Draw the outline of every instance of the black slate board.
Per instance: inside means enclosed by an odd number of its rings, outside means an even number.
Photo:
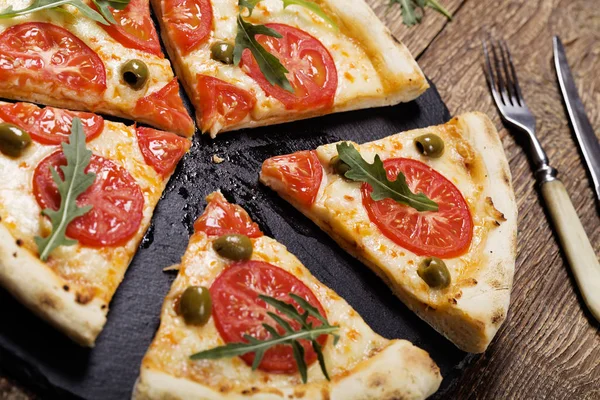
[[[191,151],[179,166],[155,212],[152,224],[111,304],[107,323],[94,349],[82,349],[33,315],[0,288],[0,370],[46,398],[128,399],[138,374],[140,362],[158,326],[161,304],[176,274],[162,272],[163,268],[179,262],[192,232],[193,222],[206,206],[204,196],[219,188],[229,200],[243,206],[266,234],[279,240],[307,266],[316,277],[348,301],[375,331],[386,337],[407,339],[427,351],[440,367],[445,380],[435,398],[443,398],[453,381],[470,358],[409,311],[371,271],[348,255],[332,240],[299,212],[257,181],[261,163],[270,156],[314,148],[319,145],[344,139],[363,142],[381,138],[397,132],[446,122],[451,116],[433,86],[416,101],[392,107],[337,114],[293,123],[226,134],[215,140],[197,135]],[[212,163],[215,154],[226,160],[221,164]]]

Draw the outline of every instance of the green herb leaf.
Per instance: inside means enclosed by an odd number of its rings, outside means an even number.
[[[238,31],[236,36],[234,52],[234,65],[239,65],[244,50],[249,49],[254,57],[261,71],[269,83],[280,87],[292,93],[293,89],[286,76],[287,70],[275,56],[270,53],[256,40],[255,36],[259,34],[270,36],[277,38],[283,38],[278,32],[263,25],[255,25],[245,21],[239,14],[237,19]]]
[[[0,13],[0,19],[6,19],[20,16],[43,10],[59,8],[64,5],[70,5],[77,8],[84,16],[103,24],[108,24],[106,17],[102,15],[90,7],[81,0],[36,0],[29,6],[23,9],[15,10],[11,5]],[[109,10],[110,17],[114,22],[114,19]]]
[[[76,203],[77,197],[87,190],[93,183],[95,179],[95,173],[86,173],[85,170],[90,163],[92,152],[87,149],[85,143],[86,137],[84,133],[82,124],[80,119],[76,117],[73,121],[68,143],[63,143],[62,148],[67,164],[60,167],[64,175],[64,181],[55,169],[51,167],[51,173],[61,198],[60,207],[57,211],[47,208],[41,212],[51,219],[52,231],[46,238],[34,237],[42,261],[46,261],[51,252],[58,247],[74,245],[78,241],[66,238],[66,229],[70,222],[90,211],[92,206],[79,207]]]
[[[295,5],[301,6],[308,9],[320,17],[331,26],[336,29],[339,29],[337,25],[325,12],[319,5],[311,1],[305,0],[283,0],[284,8],[287,8],[288,6]]]
[[[373,189],[371,193],[372,200],[377,201],[390,198],[400,203],[405,204],[419,211],[438,211],[438,205],[423,193],[415,194],[411,191],[407,184],[405,175],[400,171],[395,181],[390,181],[384,168],[383,163],[378,155],[375,156],[374,163],[370,164],[364,160],[359,152],[350,143],[338,143],[337,148],[338,154],[341,160],[351,168],[345,173],[345,177],[352,180],[368,183]]]
[[[259,295],[259,298],[292,320],[298,321],[302,325],[298,330],[294,330],[289,322],[277,314],[271,312],[267,313],[277,324],[284,333],[280,334],[276,327],[266,324],[262,325],[271,335],[270,339],[260,340],[248,335],[244,335],[245,343],[232,343],[207,350],[194,354],[189,358],[193,360],[229,358],[254,352],[255,357],[252,366],[253,371],[258,367],[266,351],[277,345],[290,345],[303,382],[307,383],[307,366],[305,362],[305,352],[300,340],[307,340],[311,342],[312,346],[318,357],[320,367],[325,377],[329,380],[329,375],[327,371],[321,345],[317,342],[317,338],[322,335],[327,334],[334,336],[334,346],[340,337],[334,334],[340,326],[331,326],[316,308],[311,305],[304,299],[290,292],[289,297],[297,302],[304,311],[301,315],[292,304],[267,296]],[[321,321],[322,325],[315,327],[307,320],[311,315]]]
[[[239,7],[243,7],[247,8],[249,13],[247,16],[249,17],[251,16],[255,6],[262,0],[239,0]]]
[[[442,14],[451,20],[452,16],[449,11],[445,8],[436,0],[389,0],[388,6],[396,4],[400,5],[403,18],[403,23],[408,26],[412,26],[421,22],[422,16],[426,7],[428,7]]]

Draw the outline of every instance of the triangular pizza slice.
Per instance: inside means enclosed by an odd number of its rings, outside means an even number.
[[[488,118],[480,113],[468,113],[455,118],[446,124],[402,133],[361,145],[350,142],[328,144],[313,150],[270,158],[263,163],[260,179],[314,222],[350,253],[378,274],[407,306],[463,350],[483,353],[506,317],[512,285],[516,253],[517,211],[508,164],[497,132]]]
[[[194,134],[195,127],[179,95],[179,84],[173,73],[170,62],[164,57],[156,30],[150,13],[149,0],[131,0],[123,10],[113,9],[106,4],[113,16],[114,21],[97,22],[79,8],[65,2],[54,8],[50,7],[50,3],[31,0],[0,0],[0,13],[4,14],[0,21],[0,97],[44,104],[71,109],[103,113],[138,121],[186,136]],[[98,10],[91,1],[68,3],[85,3]]]
[[[150,222],[155,206],[178,162],[191,146],[190,140],[171,133],[106,121],[93,113],[76,112],[50,107],[41,108],[29,103],[0,103],[0,284],[28,307],[82,345],[92,346],[105,323],[109,304]],[[69,163],[61,145],[69,141],[74,117],[80,118],[87,147],[92,153],[84,173],[95,173],[91,186],[73,200],[80,207],[93,207],[69,223],[65,214],[56,220],[62,222],[54,226],[42,210],[58,210],[63,200],[54,178],[55,173],[62,179],[66,179],[65,165]],[[64,220],[65,238],[78,241],[73,245],[61,245],[50,251],[41,251],[36,238],[47,238],[58,230]],[[66,198],[70,191],[65,188]]]
[[[219,191],[208,196],[208,205],[204,213],[195,223],[195,232],[180,263],[178,275],[163,305],[159,329],[142,363],[140,376],[134,392],[135,399],[362,399],[423,399],[436,391],[441,381],[439,369],[426,352],[403,340],[388,340],[373,332],[350,306],[332,290],[318,281],[284,245],[264,235],[241,207],[228,203]]]

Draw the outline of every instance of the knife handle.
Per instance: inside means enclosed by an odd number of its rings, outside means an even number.
[[[582,296],[588,308],[595,318],[600,322],[600,264],[588,237],[584,229],[563,183],[556,179],[542,183],[541,191],[561,243]]]

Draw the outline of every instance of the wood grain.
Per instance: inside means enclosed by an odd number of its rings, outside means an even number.
[[[404,28],[398,5],[388,9],[386,0],[367,0],[396,36],[407,45],[429,77],[433,80],[452,113],[479,110],[492,117],[498,129],[502,126],[486,86],[481,65],[481,39],[490,34],[507,41],[512,51],[526,100],[538,119],[538,133],[552,163],[559,171],[596,252],[600,251],[600,228],[599,211],[562,104],[551,59],[553,34],[559,34],[565,43],[569,60],[586,109],[596,132],[600,132],[600,7],[586,0],[446,0],[442,2],[456,15],[452,22],[429,10],[420,26]],[[600,326],[586,311],[550,226],[524,152],[513,136],[503,129],[501,135],[510,164],[519,207],[519,241],[517,266],[509,316],[488,351],[473,358],[453,387],[444,397],[451,399],[543,398],[548,399],[600,399]],[[30,398],[9,383],[0,379],[0,399],[8,392],[16,399]]]

